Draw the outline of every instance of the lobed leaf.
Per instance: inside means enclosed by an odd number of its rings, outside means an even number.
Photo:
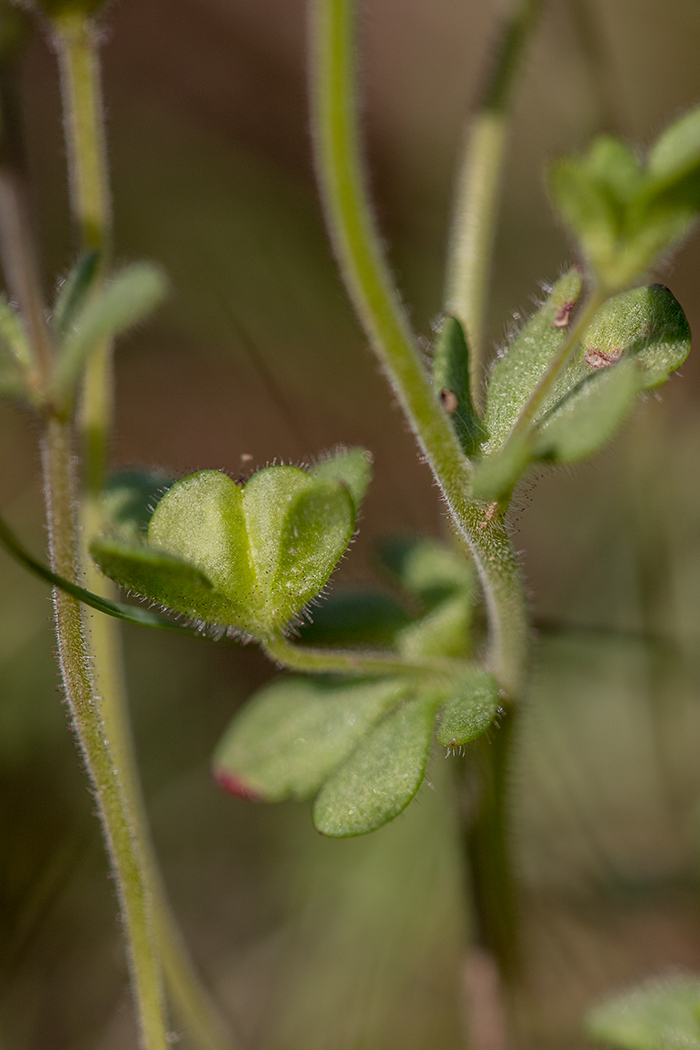
[[[448,748],[465,745],[480,736],[489,728],[499,710],[499,695],[497,682],[491,673],[475,667],[460,683],[442,709],[437,735],[438,742]]]
[[[323,834],[333,837],[347,837],[364,834],[379,828],[405,809],[417,792],[424,778],[438,700],[434,694],[415,697],[388,714],[365,738],[350,756],[321,788],[313,807],[314,826]]]
[[[700,1050],[700,978],[691,974],[680,974],[661,978],[654,978],[638,987],[615,996],[589,1012],[585,1022],[586,1033],[593,1040],[626,1050]]]
[[[473,405],[470,388],[469,347],[463,327],[458,319],[448,315],[445,319],[436,341],[432,373],[434,389],[450,419],[462,448],[467,456],[473,455],[486,438],[486,430]]]
[[[407,686],[403,682],[389,679],[355,682],[302,678],[286,678],[261,689],[234,719],[224,735],[214,755],[214,775],[222,787],[236,795],[268,801],[279,801],[290,798],[303,799],[311,797],[350,754],[379,718],[404,697]]]
[[[147,544],[139,544],[144,495],[142,478],[111,493],[112,541],[120,537],[119,558],[101,541],[94,545],[94,556],[108,576],[116,571],[115,581],[178,612],[203,621],[240,629],[259,638],[282,629],[324,586],[351,538],[355,521],[355,504],[348,484],[331,476],[316,477],[294,467],[271,467],[256,473],[243,488],[222,472],[203,470],[171,486],[158,503],[148,525]],[[211,591],[200,610],[195,609],[199,591],[188,590],[183,594],[166,575],[158,582],[150,571],[157,562],[148,559],[149,573],[144,573],[144,550],[174,558],[177,564],[187,563],[206,580]],[[356,493],[359,500],[360,485],[355,476]],[[129,538],[132,542],[131,556],[128,551]]]

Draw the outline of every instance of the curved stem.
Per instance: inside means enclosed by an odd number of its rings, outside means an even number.
[[[144,865],[136,830],[111,749],[94,682],[87,641],[79,601],[57,588],[54,599],[59,662],[72,721],[92,783],[116,880],[124,923],[143,1050],[166,1050],[168,1045],[158,955],[154,942],[149,888],[144,877]],[[52,562],[55,571],[75,582],[77,570],[76,526],[73,515],[75,502],[70,431],[67,424],[52,417],[47,422],[43,442],[44,476]]]
[[[467,540],[478,569],[485,594],[490,626],[487,662],[502,687],[512,697],[520,692],[528,648],[528,629],[522,583],[503,523],[495,516],[489,521],[485,504],[472,498],[470,487],[471,466],[462,451],[446,414],[439,405],[421,361],[420,351],[390,274],[370,205],[356,113],[355,42],[355,0],[312,0],[311,38],[312,112],[317,170],[329,229],[346,285],[375,352],[397,396],[448,505],[453,520]]]
[[[426,658],[418,660],[403,659],[393,652],[341,650],[295,646],[282,636],[275,636],[260,642],[261,646],[272,659],[286,668],[307,673],[330,674],[345,674],[365,676],[386,675],[437,675],[454,679],[474,665],[464,661],[446,658]]]
[[[498,208],[515,86],[525,53],[543,5],[543,0],[515,0],[511,13],[503,28],[477,111],[469,126],[457,185],[446,277],[446,311],[460,320],[467,335],[470,352],[471,393],[475,405],[480,405],[484,359],[484,333],[493,253],[496,235]]]
[[[113,754],[143,848],[144,875],[153,897],[154,927],[167,984],[183,1023],[201,1050],[229,1050],[232,1044],[227,1028],[194,969],[170,907],[151,842],[134,753],[123,674],[121,639],[116,623],[108,616],[96,618],[90,626],[101,696],[102,713],[113,748]],[[104,271],[111,247],[112,226],[97,29],[81,12],[70,11],[53,19],[59,61],[70,179],[72,210],[83,252],[98,249]],[[84,381],[81,421],[85,462],[85,488],[83,504],[83,537],[85,548],[101,527],[99,500],[106,476],[113,411],[112,345],[108,341],[90,357]],[[87,557],[88,586],[113,598],[113,591]],[[110,601],[103,611],[129,618],[122,607]]]

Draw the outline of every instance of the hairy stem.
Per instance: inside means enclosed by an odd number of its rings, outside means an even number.
[[[112,753],[95,688],[80,603],[70,595],[56,588],[54,598],[59,662],[72,721],[93,786],[106,841],[116,879],[125,929],[143,1050],[167,1050],[167,1039],[159,963],[153,935],[150,896],[144,875],[144,862],[136,832]],[[73,512],[75,501],[70,428],[67,423],[50,416],[46,424],[42,447],[52,566],[58,573],[75,582],[77,574],[77,530]]]
[[[478,568],[486,599],[490,627],[488,664],[505,692],[514,697],[520,692],[528,648],[528,631],[522,583],[504,527],[497,517],[487,520],[487,506],[471,497],[470,480],[471,468],[460,447],[448,418],[439,405],[421,361],[420,351],[392,279],[370,205],[356,110],[355,0],[312,0],[312,112],[317,169],[331,238],[349,292],[375,352],[393,388],[443,494],[454,522],[466,538]]]
[[[477,111],[469,126],[457,184],[446,279],[446,310],[460,320],[467,335],[470,352],[470,373],[472,398],[476,406],[480,404],[485,349],[484,334],[492,260],[496,234],[498,208],[514,93],[523,58],[543,5],[543,0],[515,0],[511,13],[503,28]]]
[[[180,1017],[201,1050],[226,1050],[232,1045],[227,1028],[196,973],[169,906],[152,844],[136,765],[124,681],[121,637],[116,623],[109,616],[92,620],[90,631],[101,698],[102,713],[112,744],[112,751],[141,843],[145,877],[153,899],[154,929],[167,984]],[[104,273],[110,252],[112,223],[97,34],[94,24],[78,12],[69,12],[53,20],[59,59],[70,181],[72,210],[83,251],[99,250]],[[83,505],[83,537],[85,548],[100,529],[99,497],[107,474],[108,448],[113,416],[113,382],[112,345],[108,341],[90,357],[84,380],[81,416],[85,469],[85,487]],[[112,599],[114,591],[87,557],[88,586]]]
[[[289,669],[306,673],[359,675],[364,676],[406,674],[442,676],[450,680],[468,671],[473,665],[465,661],[443,658],[412,660],[391,652],[315,648],[294,645],[281,636],[274,636],[261,643],[263,650],[276,662]]]

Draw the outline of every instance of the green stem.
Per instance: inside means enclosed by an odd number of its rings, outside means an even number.
[[[507,985],[512,985],[518,975],[520,956],[515,886],[511,859],[509,793],[510,762],[516,721],[516,710],[511,706],[506,709],[497,733],[479,741],[477,758],[480,796],[477,816],[467,832],[467,852],[469,857],[475,908],[477,943],[497,959],[501,973]]]
[[[59,662],[72,721],[92,783],[116,880],[125,928],[143,1050],[166,1050],[168,1045],[158,956],[153,937],[150,895],[144,876],[144,861],[127,799],[121,785],[95,688],[80,602],[57,588],[54,599]],[[59,574],[74,582],[77,574],[76,524],[74,519],[75,489],[71,466],[72,458],[71,436],[68,424],[51,417],[46,424],[43,441],[43,458],[52,565]]]
[[[487,663],[508,695],[515,696],[520,693],[528,649],[528,629],[522,583],[503,523],[495,516],[489,521],[485,504],[472,498],[470,487],[471,466],[463,454],[446,414],[440,408],[421,360],[420,351],[392,280],[370,205],[356,111],[355,0],[312,0],[312,111],[317,169],[330,232],[346,285],[367,334],[440,487],[454,521],[467,540],[478,569],[484,590],[490,624]]]
[[[135,759],[124,682],[121,640],[116,624],[108,617],[98,617],[91,625],[91,639],[96,656],[103,714],[124,790],[134,816],[135,826],[143,846],[144,874],[153,897],[155,931],[168,988],[184,1024],[202,1050],[227,1050],[232,1044],[226,1026],[196,974],[171,911],[151,842]],[[111,244],[112,224],[97,32],[95,25],[80,12],[71,11],[53,19],[59,61],[70,179],[72,209],[83,251],[99,250],[103,270],[107,267]],[[86,471],[83,510],[83,535],[85,548],[101,528],[99,502],[107,471],[108,445],[113,420],[113,381],[112,344],[108,342],[91,355],[84,381],[81,422]],[[112,598],[113,592],[87,558],[88,585],[95,591],[104,590]]]
[[[466,672],[472,665],[465,661],[450,659],[426,658],[418,660],[403,659],[392,652],[341,650],[295,646],[282,636],[275,636],[261,642],[262,649],[274,660],[286,668],[307,673],[332,674],[345,674],[365,676],[386,675],[403,675],[407,674],[441,676],[452,679]]]
[[[446,311],[460,320],[467,335],[470,352],[471,393],[475,405],[480,405],[485,350],[484,335],[499,202],[515,86],[525,53],[543,5],[543,0],[515,0],[511,13],[503,29],[476,115],[472,119],[467,135],[461,168],[458,178],[446,279]]]

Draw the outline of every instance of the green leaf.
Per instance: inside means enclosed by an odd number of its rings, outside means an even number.
[[[685,236],[700,214],[700,108],[688,113],[663,133],[649,152],[646,164],[642,164],[625,144],[608,137],[596,140],[586,155],[559,160],[550,170],[550,186],[555,202],[599,280],[611,291],[631,283],[651,268],[659,258]]]
[[[226,789],[236,795],[268,801],[280,801],[288,798],[303,799],[311,797],[350,754],[378,719],[401,700],[407,687],[399,680],[348,682],[302,678],[287,678],[267,686],[258,692],[232,721],[215,752],[213,764],[215,778]]]
[[[474,606],[473,594],[468,591],[460,591],[434,607],[421,619],[405,627],[396,635],[395,644],[399,651],[408,658],[440,656],[458,658],[467,655],[469,648],[469,632]]]
[[[633,289],[609,299],[597,314],[582,339],[583,352],[567,373],[566,384],[568,388],[592,370],[603,368],[623,355],[633,356],[641,371],[643,389],[650,389],[663,383],[687,358],[691,344],[690,328],[682,308],[669,289],[662,285],[654,285]]]
[[[207,576],[192,564],[151,547],[100,537],[91,544],[90,553],[103,573],[124,588],[196,621],[227,625],[236,623],[237,607],[230,602],[227,596],[216,590]]]
[[[72,331],[68,332],[59,352],[54,375],[54,392],[59,401],[68,399],[91,354],[107,341],[120,335],[141,321],[159,305],[166,295],[167,283],[161,271],[150,263],[131,264],[113,277],[100,291],[89,298],[75,319]]]
[[[370,452],[361,448],[352,448],[348,449],[340,448],[311,467],[308,472],[310,476],[318,480],[332,481],[339,482],[346,486],[352,497],[357,514],[364,499],[372,477],[372,457]]]
[[[148,542],[151,547],[168,553],[192,565],[204,575],[215,589],[228,600],[227,619],[213,622],[237,625],[251,630],[259,624],[259,612],[262,601],[257,584],[243,506],[243,491],[230,477],[218,471],[203,470],[175,484],[157,504],[148,528]],[[158,595],[157,600],[179,612],[183,611],[178,594],[172,594],[172,601],[165,601]],[[199,618],[205,620],[210,618],[200,613]],[[145,591],[146,597],[157,597]]]
[[[532,432],[517,438],[513,438],[497,453],[486,457],[476,463],[472,481],[472,491],[475,498],[491,503],[497,501],[509,499],[515,486],[534,458],[534,441]]]
[[[583,337],[580,351],[560,378],[536,419],[531,431],[516,441],[510,439],[502,451],[477,463],[472,482],[474,495],[485,500],[501,500],[506,498],[529,465],[539,459],[571,464],[593,454],[609,442],[627,417],[639,393],[660,385],[684,362],[690,350],[691,332],[682,308],[670,291],[661,284],[631,290],[610,298],[598,312]]]
[[[324,586],[351,538],[355,520],[355,505],[345,482],[318,479],[294,467],[271,467],[257,473],[242,488],[221,471],[201,471],[173,485],[159,501],[148,525],[147,544],[119,544],[118,554],[99,540],[92,550],[103,571],[121,585],[163,605],[198,620],[237,628],[256,637],[266,637],[284,627]],[[138,485],[112,497],[122,521],[112,525],[113,536],[138,540],[144,493]],[[148,552],[171,557],[177,565],[187,563],[207,582],[211,595],[189,588],[181,592],[166,575],[157,583],[152,570],[159,563],[148,558]],[[199,597],[204,601],[201,609],[195,604]],[[150,569],[144,572],[144,557]]]
[[[411,621],[406,611],[390,593],[380,590],[336,589],[314,610],[312,622],[300,627],[301,640],[306,644],[355,647],[359,646],[384,647],[393,645],[395,634]]]
[[[586,1031],[589,1037],[599,1042],[626,1050],[700,1050],[700,978],[690,974],[680,974],[650,980],[638,987],[615,996],[589,1012],[585,1022]]]
[[[286,516],[280,540],[277,567],[265,602],[268,617],[272,626],[285,624],[312,598],[320,593],[352,538],[355,522],[355,505],[347,488],[334,482],[316,481],[293,501]]]
[[[120,471],[110,476],[100,496],[100,511],[104,530],[109,536],[124,541],[145,542],[149,522],[157,502],[175,482],[164,473],[143,471]]]
[[[466,590],[470,595],[474,593],[476,585],[475,569],[466,552],[462,549],[432,540],[398,537],[392,537],[380,546],[380,558],[384,566],[401,587],[428,607],[432,607],[460,590]]]
[[[484,455],[492,455],[503,447],[515,423],[566,336],[569,318],[581,292],[582,277],[578,269],[572,269],[557,281],[542,307],[529,319],[511,342],[505,354],[498,359],[493,369],[488,383],[485,422],[490,437],[484,447]]]
[[[16,310],[10,305],[5,297],[0,294],[0,364],[4,361],[12,362],[21,369],[26,369],[32,366],[32,354],[24,322]]]
[[[410,700],[386,716],[359,745],[347,760],[324,785],[314,803],[313,818],[316,829],[330,837],[348,837],[367,833],[381,827],[405,809],[417,792],[424,777],[433,729],[438,699],[432,694]]]
[[[461,681],[443,708],[437,733],[437,739],[440,744],[449,748],[462,746],[482,735],[489,727],[497,714],[499,706],[499,695],[497,682],[489,672],[479,669],[475,669]]]
[[[486,430],[473,405],[470,389],[469,350],[463,327],[457,318],[448,315],[444,321],[436,342],[433,364],[433,386],[443,407],[449,416],[458,438],[466,455],[471,456],[486,439]]]
[[[668,128],[663,131],[648,154],[647,168],[648,174],[657,184],[662,182],[666,184],[670,181],[684,178],[690,173],[700,169],[700,107],[696,107],[684,115]]]
[[[629,414],[642,387],[640,370],[633,358],[627,358],[612,367],[585,377],[574,390],[557,405],[539,425],[534,450],[534,458],[552,460],[559,463],[573,463],[587,458],[607,445]]]
[[[84,306],[93,287],[99,267],[100,253],[95,250],[83,254],[68,275],[59,289],[53,310],[52,329],[57,342],[62,342]]]

